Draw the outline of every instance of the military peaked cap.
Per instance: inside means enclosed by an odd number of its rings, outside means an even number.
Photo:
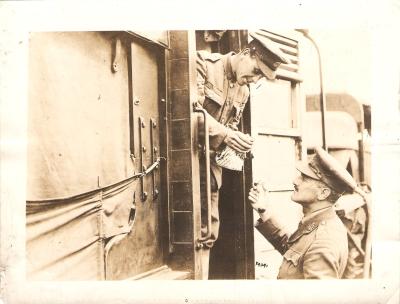
[[[320,147],[315,148],[315,153],[309,161],[308,164],[300,163],[296,166],[298,170],[305,175],[314,179],[322,181],[332,189],[339,193],[352,193],[357,187],[357,183],[345,168],[331,155]]]
[[[276,75],[276,71],[280,64],[283,63],[287,64],[291,62],[286,56],[279,48],[276,43],[261,34],[257,32],[250,32],[249,34],[253,39],[249,44],[250,48],[254,51],[256,55],[256,59],[262,73],[269,79],[275,79]]]

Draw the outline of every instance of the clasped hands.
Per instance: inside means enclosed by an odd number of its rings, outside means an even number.
[[[249,152],[253,146],[254,140],[250,135],[242,133],[242,132],[229,129],[227,130],[229,130],[224,140],[224,143],[233,149],[239,152],[244,153]]]

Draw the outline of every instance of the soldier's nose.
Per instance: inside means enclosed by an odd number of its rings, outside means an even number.
[[[300,177],[296,177],[293,181],[293,185],[296,187],[300,184],[301,180]]]

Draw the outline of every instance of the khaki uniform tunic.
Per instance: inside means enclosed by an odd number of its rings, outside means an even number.
[[[348,253],[348,245],[346,229],[332,207],[328,207],[314,212],[306,217],[301,221],[298,229],[291,235],[285,232],[273,218],[264,222],[258,222],[256,227],[260,232],[283,256],[283,261],[278,274],[278,279],[338,279],[342,278],[347,263]]]

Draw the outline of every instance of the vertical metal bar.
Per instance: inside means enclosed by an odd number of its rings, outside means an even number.
[[[140,154],[140,158],[141,170],[145,172],[146,168],[144,164],[144,160],[145,146],[143,146],[143,130],[141,129],[144,129],[146,125],[144,119],[141,117],[140,116],[138,120],[139,122],[139,140]],[[141,195],[141,199],[142,201],[146,201],[147,197],[147,192],[145,192],[144,185],[144,177],[143,175],[140,179]]]
[[[207,235],[203,239],[207,239],[211,237],[211,187],[210,164],[210,154],[209,135],[208,120],[207,115],[208,115],[205,109],[201,108],[196,108],[195,106],[194,112],[198,112],[203,114],[204,118],[204,128],[205,156],[205,160],[206,164],[205,168],[206,172],[206,189],[207,211]]]
[[[308,39],[309,39],[314,46],[317,52],[319,65],[320,90],[320,105],[321,117],[322,139],[322,145],[323,149],[327,151],[328,149],[326,141],[326,122],[325,118],[326,108],[326,101],[324,91],[323,79],[322,64],[321,56],[319,48],[316,42],[309,35],[308,30],[302,29],[298,29],[296,30],[300,32]]]
[[[364,143],[363,128],[363,124],[362,122],[358,122],[357,124],[358,132],[360,135],[360,137],[358,141],[359,151],[358,155],[359,161],[358,168],[359,166],[359,181],[360,183],[364,183],[365,182],[364,159]]]
[[[155,120],[156,119],[151,118],[150,121],[150,129],[151,149],[151,163],[153,163],[157,160],[158,149],[155,145],[154,140],[154,132],[156,132],[157,124]],[[153,199],[157,199],[159,192],[157,188],[156,181],[156,174],[158,167],[156,167],[152,172],[152,193]]]
[[[160,205],[161,211],[161,219],[163,235],[163,252],[173,253],[172,236],[173,230],[171,227],[171,220],[172,214],[170,200],[170,191],[169,160],[169,108],[169,103],[167,99],[169,92],[168,88],[170,83],[168,62],[170,53],[162,49],[158,55],[159,71],[158,75],[159,91],[158,95],[160,99],[159,104],[160,113],[159,117],[159,137],[158,154],[165,156],[165,161],[160,164],[159,179],[160,177],[160,189],[162,200],[162,204]],[[170,33],[168,30],[168,45],[170,45],[169,39]],[[165,260],[168,256],[164,256]]]
[[[210,153],[209,134],[208,123],[207,114],[203,108],[204,114],[205,141],[205,145],[206,169],[206,179],[207,207],[208,208],[207,213],[207,238],[211,237],[211,207],[212,209],[211,202],[211,186],[210,165]]]
[[[133,73],[131,48],[131,44],[129,44],[129,52],[127,53],[128,57],[128,79],[129,101],[129,138],[130,156],[132,161],[136,160],[135,159],[135,155],[134,134],[134,107],[133,86],[133,77],[132,73]]]
[[[326,101],[324,91],[323,79],[322,66],[321,57],[319,49],[316,43],[310,38],[311,42],[312,41],[316,48],[318,54],[319,66],[320,86],[320,102],[322,129],[322,146],[324,150],[328,151],[328,149],[326,141],[326,121],[325,117],[326,109]]]

